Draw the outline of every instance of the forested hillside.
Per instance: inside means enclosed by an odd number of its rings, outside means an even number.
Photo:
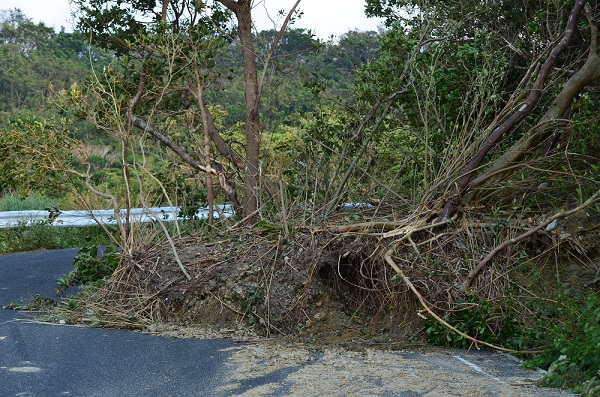
[[[1,46],[3,66],[0,77],[2,114],[0,121],[3,125],[34,120],[50,124],[66,122],[65,133],[85,145],[92,171],[91,180],[98,185],[104,183],[114,187],[122,183],[120,176],[119,139],[91,121],[68,114],[56,103],[61,93],[75,92],[109,68],[122,68],[114,51],[102,49],[90,42],[86,35],[79,33],[56,32],[43,24],[35,24],[17,9],[2,11]],[[321,42],[304,29],[290,29],[273,56],[273,67],[268,76],[269,89],[264,93],[262,104],[262,123],[266,138],[274,146],[300,137],[299,128],[325,104],[342,101],[350,97],[356,69],[378,56],[378,34],[374,32],[349,32],[335,41]],[[242,140],[235,133],[242,128],[245,110],[240,98],[244,96],[244,85],[241,60],[237,54],[238,48],[234,42],[220,47],[217,61],[218,77],[207,90],[206,97],[212,104],[218,123],[229,127],[228,137],[230,145],[239,145]],[[44,188],[45,175],[33,186],[12,181],[6,168],[5,177],[0,179],[0,187],[24,195]],[[264,31],[257,34],[256,39],[259,53],[265,57],[277,31]],[[61,205],[66,209],[82,206],[68,198]],[[56,195],[55,186],[50,186],[45,194]],[[65,195],[70,187],[58,193]],[[272,151],[269,145],[264,151]]]
[[[100,68],[108,63],[110,57],[100,50],[92,50],[85,38],[79,33],[56,32],[53,28],[41,24],[35,24],[18,9],[0,11],[0,60],[2,64],[0,68],[0,109],[3,122],[18,113],[43,115],[47,105],[46,101],[53,95],[52,91],[69,88],[75,82],[83,83],[89,75],[91,63]]]
[[[246,329],[265,334],[293,334],[310,343],[320,340],[404,340],[414,338],[445,346],[490,348],[518,353],[550,371],[542,382],[597,396],[600,389],[600,313],[598,292],[600,287],[600,9],[596,1],[451,1],[365,0],[365,14],[386,20],[381,32],[351,32],[330,41],[317,40],[308,30],[294,28],[298,4],[283,13],[272,31],[254,31],[252,0],[156,1],[71,0],[79,21],[77,33],[55,32],[14,10],[2,13],[0,56],[1,111],[0,186],[23,196],[35,191],[59,197],[61,208],[112,208],[120,227],[108,231],[120,253],[118,267],[98,276],[94,289],[61,315],[69,320],[140,328],[167,321]],[[130,216],[130,207],[179,206],[181,223],[163,224],[165,213],[151,225],[139,225]],[[236,214],[225,220],[213,205],[230,203]],[[209,219],[197,220],[195,210],[208,204]]]

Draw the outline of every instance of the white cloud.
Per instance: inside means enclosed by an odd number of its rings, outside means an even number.
[[[26,16],[32,19],[36,22],[43,22],[47,25],[55,28],[55,30],[59,30],[63,25],[67,31],[72,31],[71,15],[71,11],[68,0],[22,0],[18,1],[10,0],[0,0],[0,9],[4,10],[17,8],[21,9]]]

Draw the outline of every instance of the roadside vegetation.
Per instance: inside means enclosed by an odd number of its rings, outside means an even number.
[[[248,330],[259,334],[295,336],[309,343],[382,343],[386,348],[419,342],[465,348],[491,348],[519,354],[530,365],[549,369],[543,385],[569,388],[586,395],[600,395],[600,106],[599,7],[594,1],[439,1],[365,0],[365,14],[386,19],[380,32],[350,32],[334,40],[322,40],[292,24],[300,15],[297,8],[282,11],[272,31],[253,32],[251,0],[126,2],[128,9],[106,0],[72,0],[80,24],[78,33],[59,32],[33,23],[17,10],[3,12],[0,24],[0,120],[0,184],[5,208],[19,208],[19,197],[29,197],[32,206],[114,210],[118,228],[104,231],[107,241],[100,242],[100,227],[90,232],[84,245],[45,224],[0,231],[0,252],[82,244],[75,270],[61,281],[62,288],[85,283],[80,295],[49,315],[58,321],[147,329],[165,323]],[[180,206],[179,220],[139,225],[129,219],[131,207]],[[231,203],[236,215],[225,219],[215,209],[204,222],[193,217],[199,207]],[[99,259],[95,247],[103,244],[120,248]]]
[[[0,229],[0,254],[49,249],[76,248],[92,244],[103,246],[112,242],[106,235],[104,230],[99,227],[87,227],[77,228],[57,227],[53,226],[46,221],[35,221],[33,222],[23,222],[12,228]]]

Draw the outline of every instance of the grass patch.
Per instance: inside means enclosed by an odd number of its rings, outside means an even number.
[[[59,200],[49,198],[37,193],[32,194],[26,197],[20,195],[16,193],[9,193],[0,198],[0,212],[11,211],[40,210],[51,207],[57,207]]]
[[[41,249],[52,249],[75,248],[92,245],[110,245],[111,242],[104,232],[99,226],[79,227],[75,228],[67,227],[53,227],[46,221],[24,222],[19,223],[16,227],[10,228],[0,229],[0,254],[40,250]]]

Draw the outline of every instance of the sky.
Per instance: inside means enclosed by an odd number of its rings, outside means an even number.
[[[365,0],[302,0],[298,8],[304,13],[301,18],[293,27],[310,29],[319,37],[325,39],[332,35],[338,36],[350,30],[358,30],[363,31],[376,30],[381,20],[367,18],[364,14],[364,6]],[[63,25],[67,31],[72,31],[71,10],[68,0],[0,0],[0,9],[20,8],[26,16],[37,22],[42,22],[59,30]],[[273,22],[269,19],[268,14],[273,19],[277,18],[277,12],[282,9],[289,10],[296,0],[254,0],[254,6],[253,13],[257,27],[261,30],[273,28]]]

